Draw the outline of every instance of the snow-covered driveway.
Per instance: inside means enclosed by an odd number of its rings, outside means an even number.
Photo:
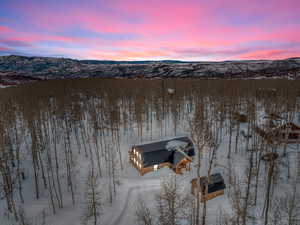
[[[153,178],[139,177],[137,178],[126,178],[121,180],[122,183],[118,191],[118,195],[116,199],[111,207],[106,207],[102,219],[102,224],[109,225],[122,225],[135,224],[135,219],[136,204],[140,195],[143,199],[148,198],[154,198],[154,192],[158,191],[160,187],[160,178]]]

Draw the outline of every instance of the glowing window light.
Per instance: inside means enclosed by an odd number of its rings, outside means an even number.
[[[135,155],[136,150],[135,152],[135,148],[133,148],[133,152]]]

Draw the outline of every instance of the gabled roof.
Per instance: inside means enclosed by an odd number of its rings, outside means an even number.
[[[292,122],[289,122],[284,124],[277,128],[281,129],[292,128],[294,130],[300,130],[300,127],[296,125],[296,124]]]
[[[184,136],[182,137],[178,137],[165,140],[157,141],[149,143],[144,144],[134,145],[134,147],[136,147],[140,149],[142,154],[143,153],[157,151],[162,150],[166,150],[166,147],[167,143],[173,140],[184,141],[182,142],[192,143],[190,139],[188,137]]]
[[[177,137],[165,140],[158,141],[144,144],[141,144],[133,146],[139,150],[142,156],[143,165],[146,167],[168,162],[175,166],[179,163],[185,158],[191,161],[191,156],[194,156],[195,154],[192,141],[188,137],[184,136],[185,137]],[[186,143],[186,147],[177,149],[175,145],[173,147],[172,144],[181,143]]]
[[[210,181],[208,184],[208,193],[211,193],[216,191],[225,189],[226,187],[224,180],[221,174],[220,173],[217,173],[210,175]],[[204,193],[208,180],[206,176],[202,176],[204,177],[200,177],[200,183],[201,189]],[[196,187],[198,186],[197,182],[197,178],[195,178],[191,181],[192,185],[193,185]]]
[[[172,163],[175,167],[178,163],[182,162],[180,161],[186,157],[181,153],[179,152],[175,152],[173,158],[173,163]]]

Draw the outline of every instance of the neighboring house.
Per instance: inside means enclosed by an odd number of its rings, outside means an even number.
[[[197,196],[197,191],[201,193],[200,194],[201,202],[207,201],[216,197],[224,194],[224,190],[226,187],[224,180],[220,173],[211,174],[208,180],[206,176],[200,177],[200,188],[198,188],[198,179],[196,178],[191,181],[191,192],[196,198]],[[206,186],[208,187],[208,191],[206,193]]]
[[[244,123],[248,122],[248,120],[247,115],[241,113],[235,112],[233,114],[233,118],[236,122],[240,123]]]
[[[157,170],[163,167],[168,167],[178,174],[182,174],[182,169],[190,170],[190,163],[192,162],[192,158],[195,154],[194,147],[192,141],[187,137],[177,137],[167,140],[163,140],[149,143],[145,144],[134,145],[129,152],[129,159],[132,164],[139,172],[142,175],[149,172]]]
[[[274,113],[270,113],[266,115],[262,118],[273,120],[278,121],[284,120],[283,119],[281,116]]]
[[[269,113],[262,117],[261,122],[262,120],[262,125],[266,128],[274,128],[279,126],[283,124],[284,122],[283,118],[282,117],[278,115],[273,113]]]
[[[288,143],[299,143],[300,141],[300,127],[294,123],[293,122],[289,122],[275,127],[271,127],[263,129],[256,127],[255,130],[257,133],[266,139],[271,142]]]
[[[300,127],[296,125],[296,124],[292,122],[288,122],[278,127],[272,129],[271,131],[273,140],[283,143],[293,143],[300,142]]]

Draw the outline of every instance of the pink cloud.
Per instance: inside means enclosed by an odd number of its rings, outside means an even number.
[[[5,38],[14,41],[26,42],[35,47],[43,49],[47,47],[47,42],[61,42],[54,49],[72,54],[102,58],[125,59],[152,58],[161,57],[172,58],[203,57],[208,56],[217,58],[222,56],[224,60],[233,57],[283,57],[299,53],[292,46],[299,46],[300,34],[300,18],[299,14],[300,2],[296,0],[280,0],[266,1],[254,0],[250,1],[240,0],[209,1],[203,0],[147,0],[149,1],[133,0],[91,1],[90,4],[81,4],[77,1],[73,5],[63,0],[58,4],[54,4],[45,0],[38,4],[30,1],[14,4],[14,9],[26,23],[23,30],[15,27],[10,28],[0,25],[0,32],[6,34]],[[74,35],[64,32],[75,28],[106,35],[105,38],[85,35]],[[132,34],[133,38],[124,40],[115,38],[119,34]],[[78,47],[78,51],[70,48],[60,49],[62,43],[71,44],[74,48]]]
[[[5,26],[0,26],[0,33],[5,33],[13,31],[9,28]]]
[[[10,48],[2,47],[0,45],[0,52],[3,51],[10,51],[11,49]]]
[[[296,57],[300,55],[300,49],[291,51],[284,50],[278,49],[275,49],[271,50],[256,50],[243,54],[235,56],[239,59],[283,59],[287,58]]]
[[[84,40],[79,38],[73,37],[63,36],[55,35],[51,35],[35,33],[28,34],[23,32],[14,32],[13,35],[8,38],[7,39],[7,40],[12,41],[34,44],[34,43],[46,41],[53,41],[71,43],[78,43],[81,41],[83,41]]]
[[[167,51],[157,50],[151,50],[137,51],[131,50],[133,51],[127,50],[122,50],[120,51],[91,51],[87,53],[87,57],[88,57],[96,59],[103,59],[122,60],[133,60],[146,59],[150,57],[154,58],[167,57],[170,55]]]

